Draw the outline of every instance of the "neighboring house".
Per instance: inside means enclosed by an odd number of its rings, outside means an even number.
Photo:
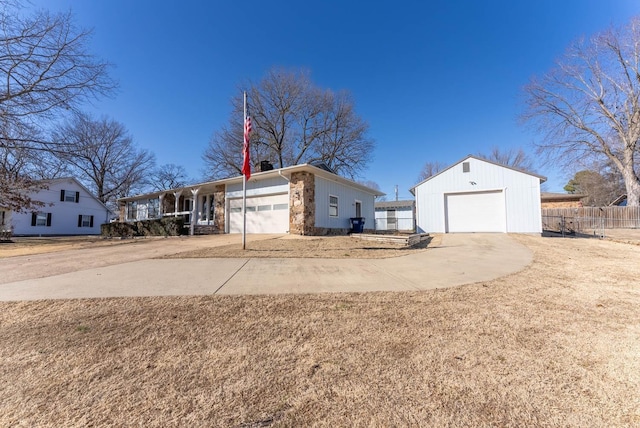
[[[628,195],[625,194],[621,195],[612,201],[609,205],[610,206],[627,206],[627,196]]]
[[[287,233],[301,235],[347,234],[351,228],[350,218],[361,217],[365,219],[364,229],[372,230],[374,226],[374,199],[383,193],[339,176],[324,168],[307,164],[253,173],[246,186],[246,233]],[[169,216],[183,216],[190,233],[241,233],[243,226],[242,199],[243,193],[243,175],[232,178],[203,183],[119,199],[120,211],[120,221],[132,221],[159,218]]]
[[[541,208],[540,185],[547,178],[470,155],[444,170],[414,186],[410,191],[415,195],[417,231],[421,233],[481,232],[526,233],[541,233]]]
[[[541,208],[578,208],[583,206],[581,200],[587,196],[582,194],[556,193],[548,192],[541,192]]]
[[[410,232],[415,231],[415,202],[412,200],[405,200],[401,201],[384,201],[375,203],[375,229],[379,231],[401,231]]]
[[[11,230],[13,235],[35,236],[54,235],[99,235],[101,231],[100,225],[108,221],[110,212],[105,205],[94,196],[78,181],[74,178],[61,178],[59,179],[46,180],[46,188],[35,192],[30,196],[33,200],[43,202],[44,206],[38,207],[36,211],[18,212],[3,211],[0,207],[0,229]]]

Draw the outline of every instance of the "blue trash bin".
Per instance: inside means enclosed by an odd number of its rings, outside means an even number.
[[[350,218],[352,233],[363,233],[364,224],[365,222],[365,218],[361,217],[352,217],[354,218]]]

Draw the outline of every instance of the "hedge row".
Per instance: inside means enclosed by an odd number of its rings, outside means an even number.
[[[184,225],[184,220],[180,217],[165,217],[161,219],[146,220],[131,222],[115,222],[101,225],[101,235],[107,237],[121,237],[144,236],[175,236],[185,234]]]

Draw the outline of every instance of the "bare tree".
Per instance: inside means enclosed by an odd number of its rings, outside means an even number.
[[[58,157],[69,164],[72,169],[76,171],[80,180],[89,183],[89,187],[94,190],[98,199],[104,203],[112,206],[116,198],[126,196],[134,192],[140,191],[148,186],[148,178],[154,166],[154,156],[149,152],[136,147],[123,124],[107,118],[96,120],[87,114],[77,113],[71,120],[57,126],[53,134],[53,139],[68,148],[64,153],[58,153]]]
[[[310,80],[307,73],[273,69],[258,83],[248,82],[249,113],[252,119],[253,131],[251,137],[251,159],[254,164],[266,159],[279,168],[304,163],[323,162],[336,172],[353,178],[364,169],[371,158],[374,145],[373,140],[367,136],[368,124],[356,114],[353,101],[347,92],[336,93],[316,87]],[[242,162],[242,143],[243,109],[242,98],[240,94],[232,100],[232,114],[228,124],[215,134],[202,158],[211,172],[211,178],[222,178],[240,173]]]
[[[165,164],[158,167],[152,174],[150,178],[152,188],[155,190],[173,189],[185,186],[187,183],[188,178],[187,173],[184,167],[176,164]]]
[[[617,170],[606,167],[600,167],[594,164],[593,169],[578,171],[574,176],[563,188],[569,193],[586,195],[582,202],[584,206],[607,206],[617,198],[625,193],[624,182]]]
[[[421,182],[438,173],[444,169],[446,165],[437,161],[430,161],[425,163],[423,167],[418,176],[417,182]]]
[[[30,193],[46,188],[46,184],[31,177],[28,173],[28,168],[29,156],[26,149],[20,149],[10,150],[0,147],[0,210],[7,210],[19,212],[29,209],[33,209],[44,205],[43,203],[32,199]]]
[[[637,207],[640,203],[640,180],[637,169],[638,142],[640,134],[640,19],[636,17],[625,27],[600,33],[587,40],[582,39],[572,44],[555,68],[540,78],[533,78],[526,88],[527,106],[524,118],[534,125],[545,137],[538,149],[552,161],[566,166],[587,161],[609,161],[620,173],[624,179],[629,205]]]
[[[377,190],[381,192],[381,189],[378,183],[374,181],[370,180],[366,180],[362,181],[359,181],[359,184],[361,184],[372,189],[373,189]],[[387,200],[386,195],[380,195],[382,196],[377,196],[375,197],[375,201],[385,201]]]
[[[0,3],[0,128],[0,147],[6,156],[16,159],[29,155],[34,166],[43,156],[42,151],[61,150],[58,146],[45,138],[43,130],[53,121],[87,101],[111,93],[116,85],[108,76],[108,64],[93,57],[87,50],[90,35],[89,31],[76,29],[71,14],[51,14],[45,11],[39,11],[26,16],[23,12],[24,8],[19,0]],[[27,193],[37,189],[36,181],[21,167],[20,171],[0,169],[0,180],[3,184],[0,190],[0,203],[17,209],[16,202],[26,210],[30,202],[26,199],[15,199],[16,192]],[[13,194],[5,193],[5,189],[14,189]]]
[[[478,156],[493,162],[506,166],[529,172],[534,172],[534,164],[531,158],[526,154],[522,148],[514,149],[512,148],[504,150],[496,146],[494,146],[488,154],[479,153]]]

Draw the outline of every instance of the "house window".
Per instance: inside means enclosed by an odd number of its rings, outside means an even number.
[[[159,208],[160,206],[159,201],[160,203],[159,198],[153,198],[148,200],[148,218],[155,218],[159,217]]]
[[[51,225],[51,220],[52,214],[50,213],[38,212],[34,212],[33,214],[32,212],[32,217],[31,226],[43,226],[50,227]]]
[[[0,226],[5,226],[6,224],[6,212],[4,211],[0,211]]]
[[[137,218],[137,201],[129,201],[131,202],[127,202],[127,219],[132,220],[138,219]]]
[[[214,214],[215,214],[214,210],[215,206],[214,199],[214,195],[210,195],[209,200],[208,211],[209,209],[209,218],[212,219],[214,218]]]
[[[78,218],[78,227],[93,227],[93,216],[91,215],[79,215]]]
[[[63,190],[61,190],[60,201],[63,202],[73,202],[78,203],[79,201],[79,192],[75,191]]]
[[[356,199],[355,204],[355,217],[362,217],[361,207],[362,205],[361,201],[357,201]]]
[[[463,165],[463,173],[467,173],[470,172],[470,163],[468,162],[463,162],[462,167]]]
[[[330,195],[329,198],[329,216],[332,217],[337,217],[338,215],[338,198],[339,197]]]

